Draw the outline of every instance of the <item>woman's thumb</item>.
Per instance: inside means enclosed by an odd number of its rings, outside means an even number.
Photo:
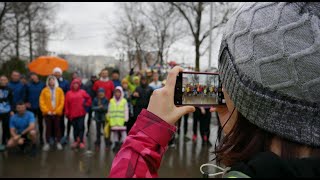
[[[195,111],[195,107],[191,106],[182,106],[184,107],[179,107],[178,109],[179,111],[178,112],[180,117],[182,117],[184,115]]]

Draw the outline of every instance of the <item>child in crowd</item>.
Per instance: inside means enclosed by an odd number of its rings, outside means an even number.
[[[92,111],[96,112],[95,113],[96,129],[96,142],[95,140],[96,149],[98,150],[100,146],[101,132],[101,128],[104,129],[105,125],[105,120],[106,122],[105,116],[107,112],[109,102],[105,96],[105,92],[103,88],[99,88],[98,91],[97,97],[94,98],[92,105]],[[106,149],[110,144],[110,140],[106,138],[105,139]]]
[[[114,144],[114,146],[113,151],[117,151],[121,146],[121,145],[126,137],[126,129],[125,122],[127,122],[129,118],[129,112],[127,102],[127,100],[123,97],[124,95],[122,88],[119,85],[115,90],[114,92],[114,96],[110,101],[108,109],[107,118],[109,122],[110,127],[111,131],[111,140]],[[119,142],[119,131],[121,134],[121,139]]]

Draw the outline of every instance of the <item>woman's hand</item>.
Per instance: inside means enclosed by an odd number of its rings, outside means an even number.
[[[180,66],[176,66],[169,72],[167,77],[166,84],[163,88],[158,89],[154,91],[150,99],[150,101],[147,110],[151,112],[159,117],[168,123],[172,125],[174,125],[178,119],[184,115],[195,111],[195,109],[193,106],[189,106],[177,107],[174,104],[174,93],[176,81],[177,76],[179,72],[184,70]]]

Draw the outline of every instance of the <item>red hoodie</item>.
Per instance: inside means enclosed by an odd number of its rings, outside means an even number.
[[[91,106],[91,102],[92,102],[91,98],[84,90],[80,89],[81,83],[82,82],[78,79],[74,79],[71,84],[70,89],[67,93],[66,95],[65,102],[65,113],[68,118],[68,119],[72,120],[75,118],[81,117],[86,115],[85,105],[87,107]],[[79,84],[79,89],[75,90],[73,88],[73,84],[74,84],[77,83]]]
[[[112,97],[112,94],[115,88],[114,84],[111,80],[105,81],[99,80],[95,82],[92,89],[93,89],[96,93],[99,88],[103,88],[105,91],[105,96],[109,101]]]

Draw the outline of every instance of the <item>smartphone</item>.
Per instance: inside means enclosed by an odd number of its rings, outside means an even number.
[[[201,106],[209,107],[213,105],[221,105],[225,104],[224,96],[222,90],[222,86],[220,82],[219,73],[213,73],[191,72],[180,72],[177,77],[175,89],[174,100],[175,105],[180,106],[188,105],[200,107]]]

